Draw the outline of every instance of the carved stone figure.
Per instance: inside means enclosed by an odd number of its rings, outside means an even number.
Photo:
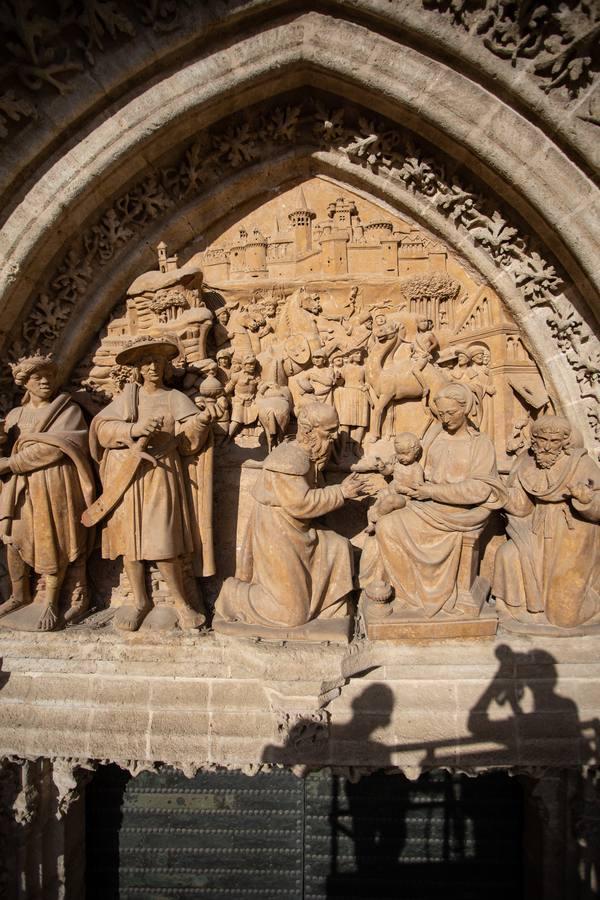
[[[248,354],[243,358],[241,370],[233,373],[225,388],[226,395],[231,396],[232,404],[231,419],[229,429],[229,440],[244,426],[253,425],[258,421],[258,409],[255,402],[258,388],[259,380],[257,372],[257,361],[254,355]]]
[[[224,386],[229,382],[232,374],[232,366],[233,352],[227,348],[223,348],[216,353],[217,370],[216,374],[218,378]]]
[[[9,616],[7,622],[11,627],[49,631],[82,617],[88,606],[85,566],[88,533],[80,521],[83,510],[93,501],[94,482],[88,458],[87,428],[82,412],[67,393],[56,393],[58,369],[50,356],[37,355],[20,359],[12,368],[16,384],[26,390],[22,405],[8,413],[2,434],[2,444],[10,443],[11,455],[0,459],[0,475],[8,477],[3,484],[0,499],[0,534],[5,545],[12,592],[10,597],[0,608],[0,616]],[[68,607],[61,617],[59,605],[61,592],[69,566],[77,572]],[[32,604],[30,577],[32,571],[43,579],[43,590],[38,590],[39,600]],[[8,615],[31,604],[26,614]]]
[[[422,370],[428,362],[433,361],[435,355],[439,348],[439,342],[432,329],[433,325],[432,320],[425,316],[419,316],[416,323],[417,332],[412,345],[411,354],[415,366]]]
[[[264,432],[269,452],[284,439],[289,423],[293,404],[291,391],[287,387],[270,382],[262,382],[259,386],[256,401],[256,406],[258,410],[258,417]]]
[[[448,380],[441,369],[426,360],[421,371],[415,371],[407,360],[388,362],[393,357],[405,335],[405,329],[392,322],[385,322],[378,324],[376,320],[372,338],[369,345],[366,366],[366,373],[373,405],[371,419],[374,439],[380,438],[384,414],[390,403],[394,401],[419,399],[435,391]]]
[[[318,347],[312,351],[313,366],[296,376],[296,384],[299,395],[299,404],[316,401],[333,405],[333,392],[339,375],[329,363],[326,349]]]
[[[471,386],[478,398],[478,406],[473,422],[483,431],[491,435],[494,427],[493,416],[493,397],[496,393],[489,367],[490,361],[489,351],[481,345],[471,345],[468,349],[470,356],[472,372],[472,382]]]
[[[368,517],[367,534],[374,534],[377,524],[381,517],[405,506],[407,501],[406,494],[423,484],[424,480],[423,468],[419,462],[422,454],[422,448],[421,443],[415,435],[409,432],[398,434],[394,440],[395,457],[391,468],[377,468],[387,475],[391,474],[392,479],[390,484],[378,492],[375,502],[368,511]]]
[[[340,423],[340,451],[342,456],[349,438],[354,440],[358,446],[361,446],[369,424],[370,409],[369,402],[369,391],[366,381],[365,369],[362,363],[364,352],[360,349],[349,351],[346,363],[343,356],[337,358],[342,360],[334,392],[334,403]]]
[[[268,295],[257,298],[257,301],[265,320],[266,325],[270,326],[271,330],[274,330],[274,326],[277,315],[277,301],[272,295]]]
[[[508,628],[529,631],[586,630],[600,623],[600,467],[584,450],[573,445],[571,427],[565,418],[550,415],[540,417],[531,427],[531,448],[517,457],[508,479],[506,503],[508,542],[501,546],[496,554],[493,590],[502,620]]]
[[[214,574],[211,527],[211,457],[209,453],[210,415],[205,409],[201,411],[183,392],[165,387],[165,372],[169,362],[179,354],[179,348],[172,339],[165,336],[137,338],[117,354],[117,363],[136,367],[139,381],[128,385],[92,421],[90,439],[93,457],[99,462],[104,493],[86,515],[88,520],[106,517],[102,535],[103,558],[115,559],[122,556],[132,595],[132,602],[117,608],[114,624],[125,630],[137,630],[152,608],[145,584],[144,562],[155,562],[167,586],[181,628],[198,628],[205,622],[201,599],[190,596],[184,580],[183,559],[191,558],[195,575]]]
[[[223,443],[228,437],[230,422],[230,404],[223,385],[215,375],[210,374],[200,382],[198,396],[193,399],[199,409],[207,409],[210,415],[212,430],[216,443]]]
[[[456,350],[456,362],[452,370],[452,381],[462,383],[471,386],[471,382],[475,379],[475,373],[471,365],[471,352],[464,347],[458,347]]]
[[[232,335],[229,330],[228,326],[230,319],[230,313],[227,307],[221,306],[214,313],[216,321],[213,325],[212,330],[212,340],[217,351],[224,347],[228,347],[231,341]]]
[[[448,385],[436,393],[434,405],[439,421],[430,431],[424,443],[424,483],[413,488],[401,487],[408,499],[406,506],[386,515],[378,522],[375,536],[367,538],[361,560],[360,584],[368,593],[370,584],[386,582],[394,588],[393,614],[400,618],[444,621],[477,618],[489,588],[482,578],[474,578],[477,558],[474,546],[492,510],[502,504],[503,488],[497,476],[495,453],[490,438],[470,428],[467,418],[474,400],[472,392],[462,385]]]
[[[303,288],[293,293],[289,300],[286,308],[279,321],[278,330],[278,338],[283,341],[292,336],[302,336],[308,343],[311,351],[321,347],[321,340],[317,323],[317,318],[322,310],[319,294],[306,292]]]
[[[507,455],[517,455],[530,447],[530,435],[529,431],[530,421],[527,417],[516,421],[513,425],[512,433],[506,444],[506,451]]]
[[[252,627],[296,629],[316,619],[325,620],[347,616],[349,595],[353,587],[351,546],[345,538],[316,524],[315,518],[342,507],[347,498],[357,498],[363,490],[364,476],[350,474],[340,485],[322,486],[320,473],[327,460],[338,429],[337,415],[330,405],[313,402],[301,408],[298,419],[298,432],[296,441],[280,444],[267,458],[253,493],[255,501],[237,566],[236,576],[225,581],[216,605],[214,630],[227,630],[227,623]],[[323,631],[313,628],[312,637],[332,636],[325,626]]]

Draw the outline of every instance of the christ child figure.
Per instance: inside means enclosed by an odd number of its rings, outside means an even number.
[[[406,495],[424,482],[424,472],[419,460],[422,454],[422,444],[414,434],[408,432],[397,435],[394,441],[394,447],[395,453],[392,466],[380,466],[379,471],[388,476],[392,474],[391,482],[378,492],[374,503],[368,511],[368,523],[365,533],[370,534],[375,533],[377,523],[381,517],[406,506]]]

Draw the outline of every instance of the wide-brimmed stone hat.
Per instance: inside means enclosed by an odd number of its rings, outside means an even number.
[[[165,336],[158,336],[146,335],[134,339],[115,355],[115,362],[119,365],[135,365],[141,357],[151,353],[171,360],[176,358],[180,354],[180,349],[175,339]]]

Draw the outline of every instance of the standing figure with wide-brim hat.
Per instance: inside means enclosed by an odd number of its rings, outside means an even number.
[[[121,480],[125,487],[117,501],[112,497],[102,533],[102,557],[113,559],[123,555],[124,566],[131,588],[133,603],[118,608],[114,623],[123,630],[137,630],[152,607],[146,588],[144,562],[155,562],[173,600],[180,628],[197,628],[205,623],[205,613],[198,609],[200,601],[191,602],[187,594],[182,564],[184,557],[191,557],[195,576],[214,574],[212,542],[212,468],[210,412],[201,410],[183,393],[165,386],[165,373],[171,362],[179,353],[177,342],[168,336],[147,336],[133,340],[115,356],[116,364],[132,366],[137,376],[92,422],[90,432],[92,455],[100,464],[100,476],[106,494]],[[123,481],[123,471],[131,471],[133,453],[138,456],[131,479]]]

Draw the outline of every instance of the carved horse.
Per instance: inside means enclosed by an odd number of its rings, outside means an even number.
[[[392,401],[429,399],[443,386],[449,382],[449,377],[437,366],[429,362],[419,372],[408,359],[386,363],[403,342],[405,327],[386,322],[375,330],[372,336],[365,365],[366,380],[369,386],[372,405],[371,421],[373,438],[378,440],[381,436],[382,422],[386,409]]]

